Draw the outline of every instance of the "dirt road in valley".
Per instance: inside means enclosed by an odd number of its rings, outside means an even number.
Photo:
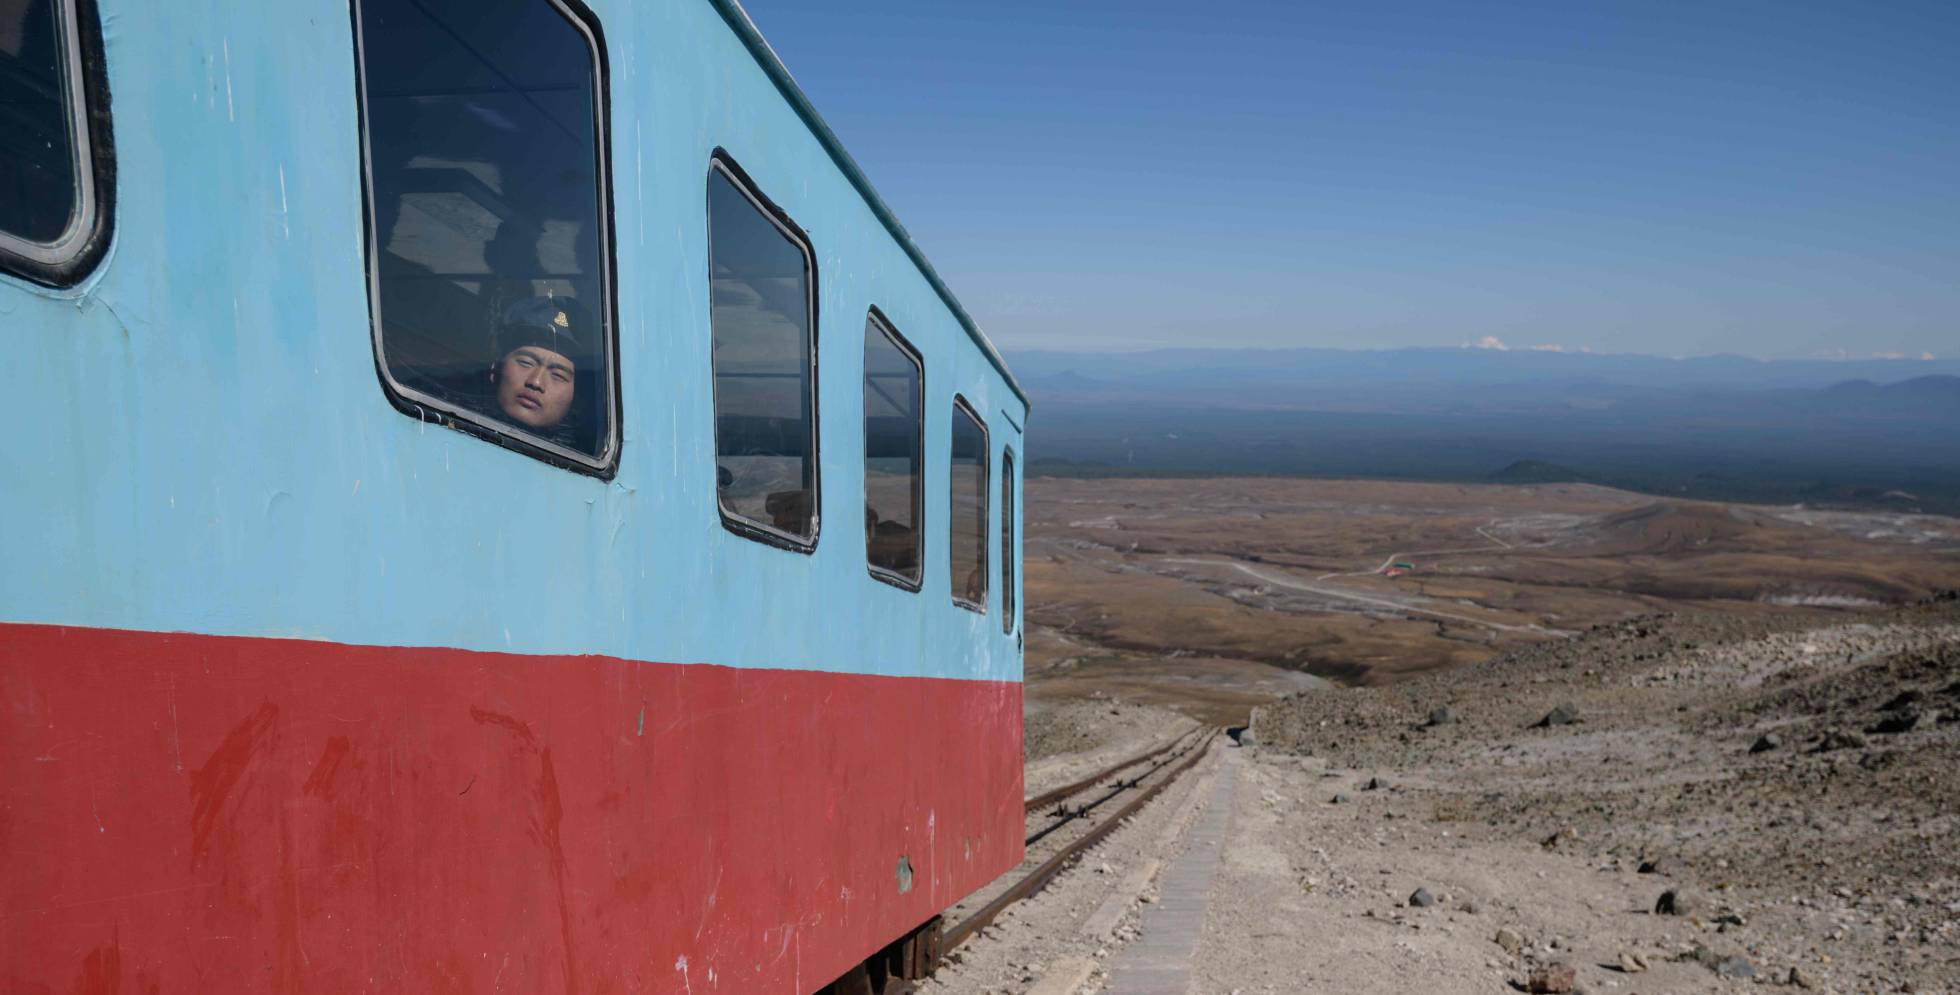
[[[1534,633],[1545,635],[1566,635],[1570,633],[1529,623],[1512,624],[1426,607],[1424,599],[1417,597],[1388,597],[1364,594],[1323,583],[1310,583],[1279,575],[1271,570],[1241,563],[1208,559],[1166,558],[1161,562],[1235,569],[1264,583],[1388,610],[1396,613],[1440,618],[1493,629],[1503,632]],[[1334,576],[1356,576],[1374,573],[1330,575]]]
[[[1398,562],[1420,558],[1432,558],[1449,555],[1472,554],[1487,554],[1495,550],[1509,550],[1519,548],[1515,545],[1490,534],[1489,529],[1500,524],[1501,519],[1493,519],[1488,524],[1475,527],[1475,533],[1487,541],[1486,545],[1458,548],[1390,552],[1375,568],[1366,570],[1324,573],[1314,579],[1321,581],[1342,577],[1382,575]]]

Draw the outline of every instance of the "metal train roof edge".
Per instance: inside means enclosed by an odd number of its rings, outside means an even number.
[[[1032,412],[1032,402],[997,350],[944,281],[807,96],[738,0],[709,0],[711,2],[864,200],[877,218],[918,269],[1027,411]]]

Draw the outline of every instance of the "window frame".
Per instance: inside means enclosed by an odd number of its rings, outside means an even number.
[[[1000,564],[1002,619],[1002,633],[1010,635],[1015,631],[1016,589],[1014,542],[1017,532],[1014,526],[1018,504],[1015,483],[1016,454],[1011,446],[1003,446],[1001,468],[1000,518],[1001,526],[1001,560]]]
[[[109,90],[99,16],[94,0],[51,0],[65,80],[65,103],[75,181],[76,207],[68,227],[52,242],[39,242],[0,228],[0,270],[44,286],[62,289],[76,285],[93,272],[105,255],[113,234],[116,171]]]
[[[926,365],[921,352],[897,330],[894,324],[874,305],[869,309],[866,326],[867,337],[874,325],[885,338],[918,367],[918,391],[915,399],[916,427],[914,460],[918,476],[918,485],[913,493],[912,509],[917,548],[918,578],[914,580],[871,563],[868,536],[866,550],[866,565],[871,576],[901,589],[916,593],[922,590],[926,574],[927,544],[928,536],[925,513],[927,483],[926,438]],[[864,415],[866,473],[864,484],[868,496],[870,418],[868,410]]]
[[[952,602],[958,607],[984,615],[988,612],[987,601],[991,593],[990,556],[991,536],[985,534],[991,519],[991,509],[986,506],[991,497],[991,468],[992,458],[990,429],[978,410],[961,394],[955,393],[952,408],[955,417],[961,411],[968,415],[980,431],[980,471],[983,483],[979,490],[983,503],[979,516],[982,534],[979,546],[979,570],[982,580],[981,601],[977,603],[963,598],[951,576],[951,558],[954,547],[952,532],[958,518],[953,513],[952,435],[955,423],[949,423],[948,449],[949,567],[948,579]]]
[[[348,5],[353,25],[357,124],[360,143],[363,240],[372,345],[377,375],[386,397],[397,410],[421,422],[434,422],[560,468],[610,481],[617,473],[623,447],[622,366],[618,338],[617,252],[611,155],[610,71],[603,31],[597,15],[578,0],[526,0],[551,7],[586,40],[594,76],[594,176],[597,195],[597,243],[605,260],[596,268],[602,301],[591,312],[603,323],[605,422],[599,454],[588,454],[524,431],[499,420],[399,383],[390,372],[386,356],[381,307],[378,234],[375,230],[373,154],[367,111],[367,79],[362,17],[363,0],[354,0]]]
[[[703,188],[704,221],[709,332],[708,364],[710,381],[709,402],[714,442],[712,453],[718,467],[721,454],[718,398],[715,386],[713,308],[713,225],[708,200],[714,174],[719,172],[754,206],[760,215],[778,228],[804,255],[806,274],[806,303],[809,319],[808,376],[810,403],[810,434],[811,492],[810,533],[807,538],[782,531],[774,526],[731,512],[717,487],[714,501],[723,527],[736,535],[779,548],[806,554],[815,553],[821,533],[822,499],[819,350],[820,340],[818,269],[813,243],[807,233],[790,218],[788,213],[767,196],[725,149],[718,147],[712,152]]]

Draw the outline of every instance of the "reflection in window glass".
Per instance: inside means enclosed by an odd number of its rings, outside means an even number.
[[[951,508],[949,524],[950,576],[954,601],[978,611],[986,611],[987,576],[988,452],[987,434],[984,425],[963,400],[955,398],[952,420],[950,488]]]
[[[874,314],[867,319],[864,350],[865,478],[867,557],[873,571],[916,587],[921,577],[921,536],[918,517],[922,501],[922,364],[897,335]]]
[[[1002,620],[1003,632],[1012,633],[1014,627],[1016,586],[1014,572],[1015,558],[1015,466],[1012,451],[1003,453],[1003,470],[1001,478],[1001,530],[1002,542],[1001,563],[1002,585]]]
[[[52,244],[63,238],[75,222],[80,200],[77,142],[81,134],[79,116],[73,104],[70,74],[80,71],[68,58],[68,34],[75,29],[67,4],[48,0],[0,0],[0,230],[25,242]]]
[[[817,530],[811,264],[806,246],[748,195],[718,162],[708,179],[712,340],[719,498],[726,522],[803,545],[812,544]]]
[[[550,0],[360,0],[360,37],[371,188],[371,217],[379,350],[390,378],[406,397],[588,462],[605,459],[612,449],[611,337],[607,330],[605,230],[595,53],[587,34]]]

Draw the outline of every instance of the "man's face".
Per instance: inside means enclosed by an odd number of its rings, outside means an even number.
[[[574,396],[574,362],[561,354],[539,346],[525,346],[510,351],[499,364],[497,380],[497,401],[504,415],[515,423],[534,429],[544,429],[558,425],[565,417]]]

